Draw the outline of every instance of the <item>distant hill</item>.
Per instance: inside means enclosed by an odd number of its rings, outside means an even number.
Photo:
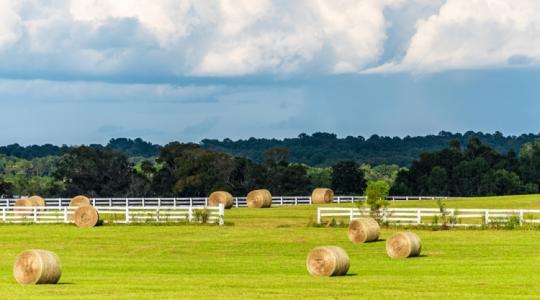
[[[457,139],[464,146],[471,137],[478,137],[484,143],[492,147],[502,154],[512,150],[518,153],[521,146],[525,143],[539,138],[540,134],[525,134],[518,136],[504,136],[500,131],[493,134],[478,132],[454,133],[443,131],[436,135],[409,137],[389,137],[374,135],[366,140],[363,136],[339,138],[335,134],[318,132],[311,135],[301,134],[296,138],[289,138],[281,140],[275,139],[264,139],[252,138],[245,140],[233,141],[229,139],[220,140],[206,139],[201,142],[203,147],[213,150],[226,152],[237,156],[246,157],[257,161],[261,161],[266,150],[276,147],[289,148],[289,161],[308,164],[314,166],[329,166],[340,160],[351,159],[363,163],[368,163],[372,165],[387,164],[397,164],[401,166],[408,166],[424,152],[443,149],[449,145],[450,141]]]
[[[88,145],[94,148],[107,148],[122,152],[131,157],[150,157],[157,156],[161,147],[160,145],[150,143],[138,138],[134,139],[122,138],[118,138],[114,139],[111,139],[108,144],[104,146],[99,144]],[[30,159],[49,156],[57,156],[61,155],[73,147],[65,145],[59,146],[50,144],[22,146],[18,144],[13,144],[0,147],[0,154],[26,159]]]
[[[521,146],[525,143],[540,138],[540,134],[525,134],[518,136],[505,136],[499,132],[493,134],[469,131],[463,134],[443,131],[436,135],[432,135],[400,138],[374,135],[366,139],[362,136],[338,138],[336,134],[318,132],[310,135],[304,133],[295,138],[277,139],[252,138],[245,140],[233,141],[229,139],[220,140],[210,139],[201,140],[201,146],[208,149],[227,153],[261,162],[265,151],[269,149],[279,147],[289,149],[289,161],[316,166],[330,166],[341,160],[353,159],[359,162],[373,165],[386,164],[396,164],[402,166],[408,166],[424,152],[444,149],[452,140],[457,139],[464,146],[471,137],[478,137],[482,143],[489,145],[502,154],[512,150],[518,153]],[[140,139],[117,138],[110,140],[107,145],[92,144],[91,147],[113,149],[124,153],[130,157],[153,157],[158,156],[161,145],[151,143]],[[24,146],[17,144],[0,146],[0,154],[27,159],[40,157],[61,155],[72,147],[67,145],[58,146],[49,144]]]

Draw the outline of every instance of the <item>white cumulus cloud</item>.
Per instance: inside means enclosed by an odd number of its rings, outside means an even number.
[[[5,0],[0,3],[0,77],[64,78],[145,77],[151,73],[158,77],[193,76],[241,76],[259,73],[282,74],[301,72],[333,73],[356,72],[377,62],[383,50],[388,23],[384,16],[384,9],[403,1],[391,0],[209,0],[205,1],[193,0],[83,0],[47,1],[27,0],[17,1]]]
[[[534,0],[511,0],[506,1],[478,0],[448,0],[440,9],[438,13],[417,22],[417,31],[411,39],[405,56],[402,61],[389,63],[373,70],[378,72],[395,71],[433,72],[457,69],[470,69],[492,67],[502,67],[515,64],[535,64],[540,58],[540,20],[536,14],[540,9],[540,1]]]

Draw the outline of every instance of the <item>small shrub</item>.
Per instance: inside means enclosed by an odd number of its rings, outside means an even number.
[[[194,215],[193,216],[195,222],[198,223],[207,223],[210,215],[210,213],[208,209],[204,208],[205,209],[195,209],[193,212]]]

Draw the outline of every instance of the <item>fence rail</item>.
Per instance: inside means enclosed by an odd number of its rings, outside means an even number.
[[[167,223],[171,222],[208,223],[216,223],[220,225],[224,225],[224,208],[221,203],[218,207],[192,206],[178,206],[174,207],[166,206],[148,206],[144,207],[140,206],[96,206],[101,219],[106,223],[121,223],[125,224],[134,223]],[[0,207],[0,221],[4,223],[38,223],[42,224],[51,223],[72,223],[74,222],[72,217],[77,207],[62,206],[62,207],[53,206],[39,207],[10,207]]]
[[[171,207],[186,206],[206,206],[208,203],[208,198],[204,197],[168,197],[137,197],[133,198],[91,198],[92,205],[102,207],[127,206],[134,207],[165,206]],[[311,204],[311,196],[274,196],[272,202],[272,206],[295,205],[307,205]],[[429,196],[390,196],[388,200],[396,201],[419,200],[452,199],[448,197]],[[45,198],[46,207],[64,207],[69,205],[71,198]],[[366,200],[366,196],[335,196],[333,202],[338,204],[343,203],[352,203],[358,201],[362,201]],[[0,199],[0,207],[9,207],[14,206],[17,199],[11,198]],[[243,207],[247,206],[246,197],[234,197],[234,207]]]
[[[540,209],[536,210],[518,209],[446,209],[443,213],[437,208],[387,208],[379,212],[381,220],[390,224],[397,225],[441,225],[445,224],[451,227],[478,227],[483,225],[496,224],[505,224],[513,220],[519,223],[519,225],[527,224],[540,224]],[[370,208],[343,208],[319,207],[317,214],[317,223],[321,224],[324,219],[347,219],[350,221],[357,218],[370,216]]]

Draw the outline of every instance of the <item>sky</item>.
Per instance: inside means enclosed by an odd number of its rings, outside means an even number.
[[[321,131],[335,133],[339,136],[369,136],[373,134],[395,136],[435,134],[442,130],[457,132],[473,131],[500,132],[509,135],[540,132],[540,17],[540,1],[533,0],[134,0],[0,0],[0,129],[0,144],[75,144],[104,143],[115,137],[140,138],[162,144],[172,141],[197,142],[205,138],[245,139],[251,137],[282,138]]]

